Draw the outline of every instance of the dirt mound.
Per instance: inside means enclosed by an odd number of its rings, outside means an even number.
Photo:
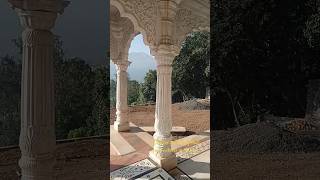
[[[210,110],[210,101],[207,99],[194,99],[180,103],[176,104],[180,111],[181,110],[189,111],[196,110]]]
[[[215,152],[231,152],[254,153],[291,152],[289,153],[302,152],[311,152],[320,151],[320,143],[319,139],[310,136],[302,135],[295,133],[287,131],[271,123],[263,122],[261,123],[249,124],[230,131],[213,131],[213,148]]]

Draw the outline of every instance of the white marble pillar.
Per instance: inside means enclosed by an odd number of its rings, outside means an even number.
[[[35,11],[21,11],[19,13],[23,27],[25,28],[23,32],[23,51],[22,74],[21,118],[20,147],[22,156],[19,162],[22,172],[22,179],[53,179],[53,167],[55,159],[54,155],[56,139],[55,136],[54,106],[53,69],[53,45],[54,39],[53,35],[50,31],[57,15],[54,13]]]
[[[176,54],[169,51],[158,50],[155,57],[157,64],[157,80],[156,99],[155,120],[154,129],[155,127],[154,142],[154,149],[150,153],[150,157],[163,168],[167,170],[173,169],[177,166],[177,162],[175,154],[171,149],[171,143],[172,135],[171,137],[172,123],[172,113],[171,106],[172,102],[171,95],[171,87],[172,67],[172,63]]]
[[[15,0],[9,0],[9,2],[18,13],[23,30],[22,36],[23,44],[22,69],[21,104],[21,127],[19,143],[21,153],[21,157],[19,161],[19,165],[21,169],[22,180],[50,180],[54,179],[55,147],[56,147],[55,126],[54,87],[53,58],[54,36],[51,31],[54,26],[57,15],[64,7],[63,1],[40,1],[27,0],[23,1]]]
[[[117,72],[117,77],[116,98],[116,120],[114,123],[114,129],[120,132],[127,131],[129,131],[130,127],[129,128],[128,113],[128,101],[127,103],[128,96],[127,92],[128,76],[127,69],[131,62],[127,61],[115,61],[116,68]]]

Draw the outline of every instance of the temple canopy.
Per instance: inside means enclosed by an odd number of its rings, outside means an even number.
[[[113,127],[118,131],[129,131],[130,129],[128,118],[127,91],[127,69],[130,63],[128,59],[128,52],[133,38],[138,34],[142,34],[145,44],[150,47],[151,54],[155,57],[157,68],[157,83],[155,121],[154,147],[149,156],[161,167],[167,170],[174,169],[177,165],[175,153],[171,151],[171,133],[172,127],[171,100],[171,85],[172,63],[174,59],[180,52],[182,42],[186,39],[187,35],[195,31],[209,31],[210,23],[210,7],[209,0],[110,0],[110,51],[111,59],[117,68],[117,85],[116,120]]]

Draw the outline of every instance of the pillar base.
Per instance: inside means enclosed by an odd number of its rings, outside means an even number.
[[[172,156],[164,158],[159,157],[155,155],[153,151],[150,151],[149,153],[149,157],[155,162],[162,168],[166,170],[167,171],[171,170],[177,167],[177,159],[174,153],[172,153]]]
[[[53,167],[55,163],[55,159],[54,156],[49,155],[45,155],[48,157],[41,157],[35,158],[28,156],[26,156],[22,155],[18,163],[21,168],[21,180],[38,180],[43,179],[50,180],[54,180],[54,172]]]
[[[128,122],[126,123],[122,123],[120,124],[119,122],[115,121],[114,124],[114,129],[119,132],[123,132],[131,130],[130,129],[130,127]]]

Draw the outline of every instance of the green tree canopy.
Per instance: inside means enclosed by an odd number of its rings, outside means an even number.
[[[20,93],[21,85],[20,81],[21,77],[21,64],[17,63],[14,57],[7,55],[0,58],[0,146],[4,146],[13,145],[17,144],[19,138],[20,126]]]
[[[281,116],[304,116],[306,97],[306,91],[305,86],[310,76],[309,70],[314,64],[316,53],[308,46],[308,42],[305,34],[306,23],[311,14],[310,7],[307,1],[293,0],[276,1],[260,0],[246,0],[242,1],[234,0],[216,0],[212,5],[214,9],[211,20],[214,25],[212,29],[212,59],[214,63],[211,70],[212,74],[212,86],[215,100],[213,105],[215,121],[214,126],[218,128],[230,127],[236,124],[243,124],[257,121],[259,116],[266,112]],[[229,114],[233,114],[231,118]]]
[[[141,90],[144,98],[146,102],[155,102],[156,100],[156,90],[157,78],[157,74],[156,70],[149,70],[146,74],[143,84],[141,86]]]
[[[206,95],[206,90],[209,86],[209,82],[210,46],[210,34],[207,32],[196,32],[189,35],[186,39],[182,46],[180,53],[175,59],[173,63],[173,75],[172,82],[173,92],[181,91],[185,95],[192,99],[192,97],[199,98],[204,98]]]
[[[138,103],[139,98],[140,94],[139,93],[140,89],[140,85],[138,81],[134,80],[128,80],[128,104],[130,105],[134,103]]]

